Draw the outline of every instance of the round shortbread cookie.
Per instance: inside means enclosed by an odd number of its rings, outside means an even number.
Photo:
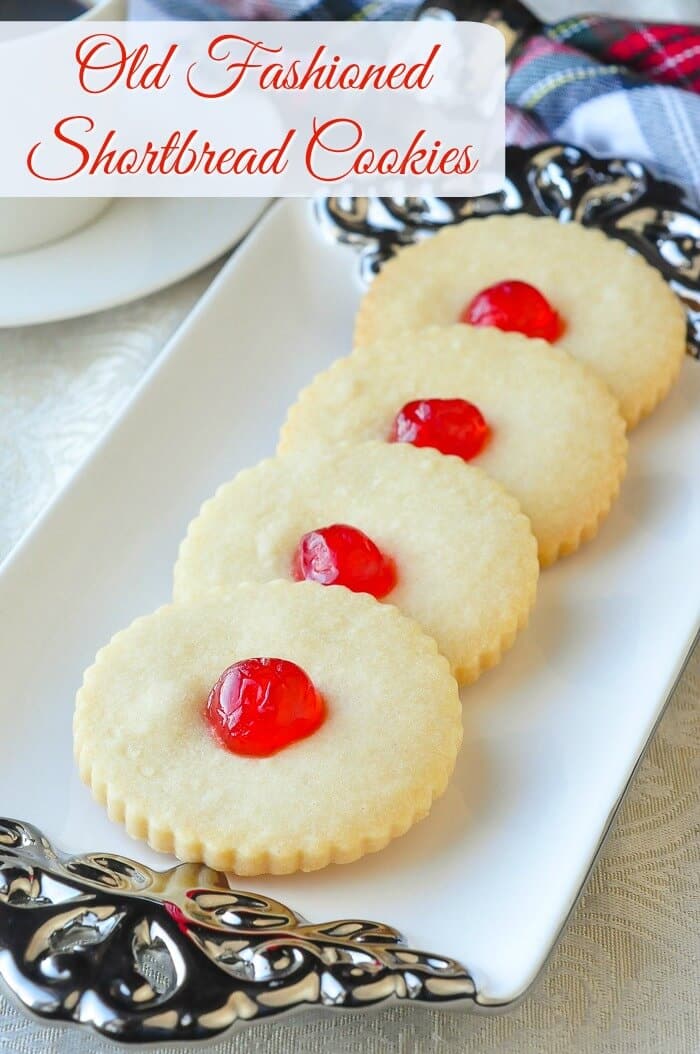
[[[355,341],[356,347],[435,324],[455,324],[475,294],[498,282],[516,278],[536,286],[564,321],[565,331],[556,344],[595,369],[617,397],[629,427],[652,410],[666,394],[679,373],[686,345],[686,321],[682,305],[658,271],[620,241],[610,238],[601,231],[552,219],[519,215],[474,219],[444,229],[433,237],[403,249],[381,269],[362,302],[356,322]]]
[[[541,565],[547,565],[593,536],[616,495],[626,467],[626,428],[613,395],[594,373],[561,350],[517,334],[459,325],[426,329],[418,334],[402,335],[356,351],[317,376],[290,411],[280,439],[280,453],[388,437],[394,417],[404,404],[415,399],[460,398],[475,403],[493,431],[489,444],[472,462],[498,481],[517,498],[537,538]]]
[[[449,660],[456,678],[462,683],[475,680],[481,671],[495,664],[525,624],[535,598],[538,574],[537,547],[528,522],[514,499],[484,473],[457,458],[403,444],[372,442],[273,458],[241,473],[203,506],[181,546],[174,577],[174,599],[180,603],[196,600],[211,592],[227,592],[243,581],[262,582],[291,576],[294,553],[303,534],[338,522],[361,529],[396,564],[397,584],[384,598],[421,624]]]
[[[181,858],[244,875],[311,870],[352,860],[381,848],[427,814],[434,799],[444,792],[462,739],[461,707],[456,683],[432,639],[394,607],[342,588],[279,582],[241,585],[227,597],[195,605],[170,605],[137,620],[99,652],[77,696],[74,729],[75,752],[81,776],[113,820],[124,823],[129,833]],[[253,657],[284,658],[298,664],[326,699],[327,719],[316,732],[268,757],[246,757],[231,753],[220,745],[203,717],[209,692],[223,671],[234,662]]]

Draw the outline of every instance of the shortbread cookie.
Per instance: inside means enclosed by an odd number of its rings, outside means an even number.
[[[262,585],[241,585],[227,597],[193,605],[173,604],[137,620],[100,651],[77,696],[74,729],[75,750],[81,776],[115,821],[156,849],[243,875],[311,870],[352,860],[381,848],[427,814],[434,799],[444,792],[462,739],[461,708],[456,683],[432,639],[394,607],[341,588],[279,581]],[[320,726],[268,756],[234,753],[216,735],[206,716],[212,687],[217,686],[218,702],[231,716],[231,699],[216,682],[234,664],[261,657],[274,660],[269,669],[296,664],[326,709]],[[254,740],[260,729],[243,727],[242,743],[246,751]],[[269,710],[267,696],[253,708],[263,721]],[[285,703],[279,712],[281,730],[291,728]]]
[[[594,373],[561,350],[541,341],[493,330],[460,325],[449,327],[434,327],[412,335],[404,334],[358,350],[316,377],[291,410],[281,435],[280,453],[327,447],[344,442],[391,438],[397,412],[413,400],[464,400],[478,407],[490,432],[485,447],[470,461],[497,480],[516,497],[532,524],[543,566],[576,549],[581,542],[593,536],[617,493],[626,465],[625,425],[612,394]]]
[[[475,680],[481,671],[495,664],[526,622],[535,597],[538,572],[537,547],[528,522],[513,498],[485,474],[456,458],[406,444],[369,443],[294,454],[269,460],[244,471],[207,501],[183,541],[175,571],[174,600],[188,602],[213,592],[228,592],[241,581],[260,582],[303,575],[332,584],[337,581],[395,604],[433,636],[461,683]],[[380,557],[357,550],[364,534],[379,549]],[[330,525],[348,525],[352,529],[335,539],[322,530]],[[300,544],[305,537],[310,551],[306,565],[299,567]],[[373,555],[378,562],[374,579],[366,572]],[[389,560],[391,578],[387,580],[383,569]],[[323,563],[319,572],[319,545]],[[356,552],[360,567],[353,567]],[[356,543],[355,531],[363,532]]]
[[[456,324],[474,297],[487,287],[513,279],[531,284],[546,298],[562,322],[562,331],[555,343],[595,369],[617,397],[628,426],[632,426],[665,396],[679,372],[686,344],[686,322],[682,306],[659,272],[621,242],[577,223],[564,224],[552,219],[520,215],[473,219],[448,228],[414,246],[404,248],[383,267],[362,302],[356,324],[356,347],[433,324]]]

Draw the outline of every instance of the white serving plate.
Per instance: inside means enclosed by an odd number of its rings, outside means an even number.
[[[187,277],[221,256],[245,235],[268,203],[265,198],[123,198],[114,200],[97,219],[66,237],[24,252],[0,255],[0,327],[35,325],[82,316],[114,307],[151,294]]]
[[[697,549],[700,504],[700,364],[688,360],[671,398],[632,435],[629,474],[619,501],[595,542],[543,574],[533,622],[501,665],[463,693],[468,739],[449,790],[428,819],[379,854],[312,874],[234,882],[284,901],[311,920],[360,918],[381,920],[403,931],[410,945],[453,957],[470,968],[482,1004],[508,1004],[526,990],[545,961],[577,897],[610,821],[695,638],[699,620],[700,572]],[[74,694],[97,649],[132,618],[168,600],[177,545],[201,501],[237,470],[274,451],[277,432],[289,405],[314,372],[348,350],[360,291],[353,249],[324,240],[306,200],[275,205],[229,264],[153,367],[115,426],[4,566],[0,579],[3,763],[0,767],[0,813],[31,821],[68,851],[110,850],[161,868],[172,862],[130,839],[105,814],[78,780],[72,758],[71,723]]]

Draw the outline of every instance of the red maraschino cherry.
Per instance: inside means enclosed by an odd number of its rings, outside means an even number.
[[[492,326],[504,331],[516,331],[532,338],[539,337],[551,343],[557,340],[563,329],[561,318],[547,300],[534,286],[520,280],[507,280],[488,287],[477,294],[462,312],[459,321],[476,326]]]
[[[467,400],[457,399],[426,399],[413,401],[404,405],[395,418],[389,438],[390,442],[407,442],[419,447],[432,447],[445,454],[457,455],[465,460],[471,460],[482,451],[490,436],[490,428],[478,408]]]
[[[335,524],[306,533],[301,539],[293,556],[292,575],[297,581],[310,580],[325,585],[342,585],[355,592],[369,593],[378,599],[384,598],[395,586],[397,578],[395,565],[391,559],[383,554],[376,544],[359,529],[343,524]]]
[[[316,731],[324,721],[326,714],[325,702],[306,673],[291,661],[275,658],[250,658],[230,665],[222,674],[210,693],[206,708],[206,719],[222,745],[234,754],[261,757],[273,754]]]

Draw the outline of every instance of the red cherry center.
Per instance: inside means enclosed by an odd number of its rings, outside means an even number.
[[[271,755],[316,731],[324,721],[326,714],[325,701],[305,672],[293,662],[276,658],[251,658],[233,664],[225,670],[210,692],[206,708],[206,719],[222,745],[234,754],[260,757]]]
[[[562,321],[547,299],[533,286],[520,280],[507,280],[488,287],[477,294],[470,302],[460,316],[459,321],[476,326],[492,326],[504,331],[516,331],[533,338],[538,337],[551,342],[556,341],[563,331]]]
[[[419,447],[433,447],[445,454],[457,455],[465,460],[471,460],[482,451],[491,434],[490,428],[478,408],[468,401],[461,399],[424,399],[406,403],[396,416],[389,438],[390,442],[407,442]]]
[[[292,574],[296,581],[311,580],[326,585],[342,585],[355,592],[366,592],[379,599],[384,597],[395,587],[397,580],[396,569],[393,561],[382,553],[376,544],[359,529],[343,524],[336,524],[306,533],[301,539],[293,556]]]

